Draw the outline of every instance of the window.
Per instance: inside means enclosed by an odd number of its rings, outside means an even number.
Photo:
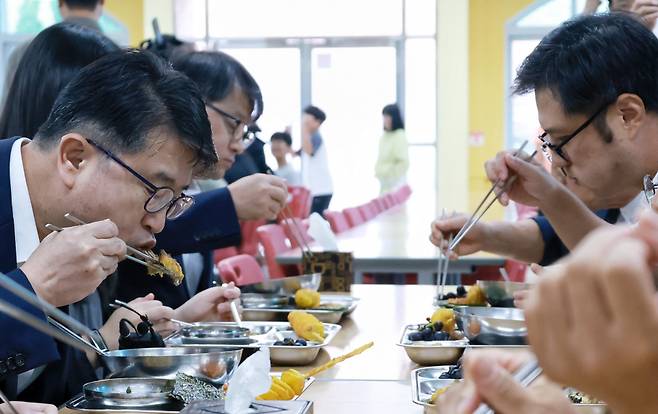
[[[301,111],[305,105],[314,104],[326,111],[328,119],[321,129],[326,144],[335,189],[331,209],[340,209],[362,203],[377,195],[380,187],[373,174],[378,145],[382,132],[382,110],[385,105],[397,102],[403,110],[410,146],[411,165],[407,180],[416,191],[414,196],[430,207],[435,205],[436,147],[436,0],[173,0],[176,13],[175,30],[178,38],[202,43],[206,48],[222,50],[241,61],[261,86],[264,98],[264,113],[259,125],[263,131],[260,137],[267,141],[272,133],[291,125],[294,148],[301,147],[300,129]],[[276,166],[266,147],[266,155],[271,166]]]

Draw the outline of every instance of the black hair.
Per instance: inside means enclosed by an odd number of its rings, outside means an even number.
[[[312,116],[313,117],[321,124],[326,120],[326,115],[324,111],[317,107],[312,105],[310,105],[305,108],[303,112]]]
[[[147,50],[169,61],[173,60],[180,54],[188,53],[194,51],[194,43],[182,41],[181,40],[172,35],[166,34],[161,34],[160,36],[153,39],[146,39],[141,42],[139,48],[142,49]]]
[[[172,62],[175,69],[181,71],[196,83],[206,101],[220,101],[228,96],[237,86],[246,94],[252,105],[252,121],[256,121],[263,112],[263,101],[260,87],[251,75],[242,64],[232,57],[222,52],[216,51],[205,51],[186,53],[173,56]]]
[[[292,146],[292,139],[290,134],[286,132],[275,132],[271,137],[271,142],[276,141],[281,141],[285,142],[288,146]]]
[[[211,167],[218,161],[211,135],[211,130],[204,103],[195,84],[184,75],[176,71],[163,59],[149,52],[137,50],[124,50],[106,55],[83,69],[67,86],[58,97],[47,120],[38,131],[34,140],[42,148],[51,148],[57,144],[61,136],[70,132],[77,132],[118,153],[135,154],[147,146],[152,133],[174,133],[183,144],[196,152],[196,164],[205,169]]]
[[[66,4],[69,8],[74,9],[81,9],[93,11],[97,6],[100,2],[100,0],[60,0],[61,2]]]
[[[391,126],[391,131],[395,131],[399,129],[404,129],[404,122],[399,106],[396,104],[389,104],[384,107],[382,111],[382,115],[387,115],[392,119]]]
[[[0,118],[0,139],[16,136],[34,137],[38,129],[48,116],[59,93],[82,68],[104,55],[120,49],[112,41],[98,32],[83,26],[67,23],[59,23],[45,29],[36,36],[25,50],[9,88]]]
[[[524,61],[517,74],[514,85],[514,93],[521,94],[535,90],[548,89],[561,104],[566,115],[581,114],[590,116],[600,107],[614,103],[620,94],[627,93],[638,95],[643,101],[646,111],[658,111],[658,39],[638,19],[627,13],[610,13],[578,17],[564,23],[547,35]],[[607,126],[603,116],[593,123],[605,137]]]

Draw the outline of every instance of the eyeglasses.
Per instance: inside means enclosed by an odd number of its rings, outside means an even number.
[[[149,213],[157,213],[166,208],[166,218],[172,220],[179,217],[194,204],[194,199],[182,193],[177,197],[174,190],[169,187],[158,187],[145,178],[134,170],[111,152],[88,138],[88,142],[124,168],[143,183],[149,190],[151,194],[144,204],[144,210]]]
[[[651,204],[651,200],[656,196],[656,188],[658,188],[658,185],[654,183],[652,177],[649,175],[645,175],[643,179],[643,191],[648,203]]]
[[[242,140],[243,144],[247,146],[253,142],[253,134],[249,133],[249,126],[236,116],[231,114],[208,102],[205,102],[207,106],[224,117],[230,121],[231,125],[231,129],[230,133],[233,138],[233,141],[237,141]],[[239,127],[242,125],[242,128]]]
[[[601,112],[608,107],[608,103],[599,108],[596,112],[571,134],[559,144],[553,144],[546,139],[549,133],[545,132],[537,138],[543,143],[541,147],[544,154],[549,161],[552,162],[552,151],[564,160],[570,162],[563,150],[564,146],[566,145],[575,137],[592,123]]]

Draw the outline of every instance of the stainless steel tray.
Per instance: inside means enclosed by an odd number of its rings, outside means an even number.
[[[258,414],[274,413],[283,414],[313,414],[313,401],[296,400],[294,401],[257,401],[253,402],[249,409],[249,413]],[[182,411],[181,414],[225,414],[224,401],[198,401],[191,404]]]
[[[426,407],[434,406],[428,402],[435,391],[440,388],[446,387],[459,380],[449,379],[440,379],[440,375],[448,370],[450,366],[435,366],[433,367],[425,367],[414,370],[411,374],[411,383],[412,401],[416,404]],[[584,414],[605,414],[607,410],[606,404],[573,404],[575,411]]]
[[[214,347],[227,345],[232,347],[257,349],[263,346],[269,347],[271,361],[273,365],[290,366],[308,365],[316,359],[320,349],[328,345],[340,330],[342,326],[333,324],[324,324],[326,339],[321,343],[309,341],[307,346],[275,346],[276,337],[269,332],[274,329],[285,338],[299,339],[288,322],[243,322],[242,327],[250,329],[251,333],[242,344],[231,342],[227,343],[225,338],[219,337],[213,338],[212,332],[225,330],[227,328],[238,328],[234,322],[213,322],[211,323],[200,323],[194,324],[202,331],[210,333],[202,338],[184,337],[182,329],[166,338],[165,342],[170,346],[195,347],[203,347],[210,346]]]
[[[90,401],[94,401],[108,407],[141,407],[166,404],[171,401],[170,394],[174,387],[174,380],[150,378],[117,378],[113,379],[107,379],[86,383],[83,387],[83,393],[86,399]]]
[[[448,365],[455,364],[468,349],[500,349],[508,351],[524,351],[528,349],[528,345],[499,345],[493,346],[487,345],[471,344],[468,339],[458,340],[436,341],[409,341],[407,335],[411,332],[416,330],[418,324],[411,324],[403,327],[399,341],[397,345],[404,348],[407,354],[412,361],[420,365],[426,366],[433,365]]]
[[[248,292],[265,293],[287,295],[294,294],[296,291],[303,288],[317,291],[320,286],[322,278],[321,273],[315,273],[298,276],[287,277],[265,281],[265,282],[245,286],[240,288]]]
[[[133,413],[137,411],[141,412],[162,414],[177,413],[181,411],[184,407],[184,403],[180,401],[172,399],[168,403],[160,405],[150,405],[137,408],[133,407],[125,407],[107,406],[98,401],[92,400],[87,400],[83,394],[80,394],[65,403],[66,408],[76,411],[100,413]]]
[[[287,304],[275,304],[276,297],[269,295],[263,295],[264,301],[258,301],[259,294],[250,294],[246,301],[243,299],[243,312],[242,316],[244,321],[285,321],[289,312],[299,309],[293,305]],[[343,295],[321,294],[321,303],[320,307],[303,310],[318,318],[321,322],[334,324],[339,322],[344,316],[353,312],[357,307],[359,300],[348,295]]]
[[[433,406],[429,402],[432,395],[437,389],[449,386],[453,383],[461,380],[449,379],[439,379],[440,375],[445,372],[451,367],[447,366],[435,366],[416,369],[411,374],[411,381],[412,401],[416,404],[428,407]]]

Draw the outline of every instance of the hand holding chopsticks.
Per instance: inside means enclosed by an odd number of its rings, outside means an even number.
[[[477,207],[469,220],[464,225],[461,229],[455,236],[452,242],[447,249],[453,251],[466,235],[477,223],[499,197],[502,194],[509,190],[518,178],[518,175],[511,175],[507,174],[504,179],[496,178],[494,183],[483,199]],[[527,144],[526,140],[521,147],[515,152],[514,157],[522,154],[523,149]],[[536,153],[536,151],[524,160],[526,161],[530,161]]]

